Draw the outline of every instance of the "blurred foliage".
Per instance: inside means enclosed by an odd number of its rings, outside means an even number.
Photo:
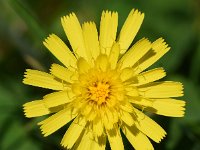
[[[170,118],[157,116],[153,116],[157,122],[165,128],[168,134],[166,138],[159,145],[153,142],[155,149],[178,150],[176,149],[189,150],[200,150],[200,116],[199,112],[200,102],[200,16],[200,0],[194,0],[117,0],[101,0],[97,1],[93,0],[81,0],[77,1],[65,0],[56,1],[56,0],[31,1],[19,0],[1,0],[0,3],[0,93],[0,150],[7,150],[13,149],[18,150],[50,150],[61,149],[59,142],[67,127],[63,127],[60,131],[44,139],[37,125],[38,119],[26,119],[23,114],[22,105],[26,102],[39,98],[50,91],[29,86],[22,85],[23,73],[27,67],[42,70],[48,70],[49,66],[57,60],[46,50],[42,44],[43,39],[51,33],[55,33],[67,41],[60,23],[60,17],[67,14],[72,11],[76,13],[81,22],[93,20],[99,25],[100,16],[103,9],[114,10],[119,12],[119,25],[118,29],[120,29],[129,12],[133,8],[137,8],[145,13],[145,20],[134,42],[144,36],[153,41],[161,36],[168,42],[172,50],[167,54],[158,62],[153,66],[163,66],[166,70],[168,74],[167,80],[177,80],[184,83],[185,91],[185,95],[183,98],[187,102],[185,118]],[[130,149],[130,143],[124,138],[125,148]]]

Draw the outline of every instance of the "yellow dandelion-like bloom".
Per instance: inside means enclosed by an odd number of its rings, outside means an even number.
[[[163,68],[156,68],[151,70],[143,71],[153,64],[166,53],[170,49],[161,37],[152,43],[147,38],[143,38],[137,42],[132,46],[130,46],[140,27],[144,18],[144,14],[138,11],[133,9],[128,16],[117,38],[116,37],[118,21],[118,12],[103,11],[101,18],[99,36],[94,22],[85,22],[81,26],[74,12],[61,18],[62,25],[73,50],[73,53],[60,38],[53,33],[43,42],[47,49],[64,65],[54,64],[52,65],[49,73],[28,69],[25,73],[25,77],[23,83],[34,86],[55,90],[56,92],[46,95],[41,99],[24,104],[24,110],[26,117],[35,117],[52,114],[50,117],[38,123],[41,127],[42,133],[47,136],[58,130],[69,122],[72,121],[61,142],[62,146],[68,149],[73,148],[79,150],[101,150],[105,149],[107,138],[112,150],[120,150],[124,149],[123,143],[121,135],[123,133],[135,149],[140,150],[151,150],[154,148],[148,138],[156,142],[160,142],[167,133],[159,125],[142,112],[147,111],[161,115],[173,117],[182,117],[184,114],[185,101],[173,99],[183,95],[183,87],[181,83],[170,81],[157,81],[165,76],[166,74]]]

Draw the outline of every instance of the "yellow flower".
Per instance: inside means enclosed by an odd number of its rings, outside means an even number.
[[[64,65],[53,64],[49,73],[28,69],[25,73],[25,77],[23,83],[34,86],[55,90],[56,92],[46,95],[40,100],[35,100],[24,105],[24,110],[26,117],[36,117],[50,114],[54,114],[46,119],[38,123],[41,127],[42,133],[47,136],[58,130],[69,122],[72,121],[61,142],[62,145],[68,149],[74,148],[79,150],[101,150],[105,149],[107,138],[110,145],[113,150],[120,150],[124,149],[121,134],[123,133],[135,149],[142,150],[150,150],[154,148],[148,138],[156,142],[160,142],[167,133],[160,126],[146,115],[142,112],[147,111],[161,115],[173,117],[182,117],[184,114],[185,101],[173,99],[183,95],[183,87],[181,83],[170,81],[157,81],[165,76],[166,74],[163,68],[157,68],[147,71],[143,71],[154,63],[166,53],[170,49],[161,37],[152,43],[147,38],[143,38],[137,42],[132,46],[130,46],[140,27],[145,14],[133,9],[126,20],[117,38],[116,37],[118,21],[118,16],[117,12],[103,11],[101,18],[99,36],[94,22],[86,22],[81,26],[74,12],[67,16],[61,18],[62,25],[73,50],[73,53],[60,38],[53,33],[43,42],[47,49]]]

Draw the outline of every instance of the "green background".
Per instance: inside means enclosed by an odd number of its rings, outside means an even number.
[[[98,27],[102,10],[108,9],[118,11],[119,15],[119,24],[118,31],[119,31],[129,12],[132,8],[136,8],[145,13],[145,19],[139,32],[134,42],[143,37],[147,37],[152,41],[160,37],[164,38],[172,49],[158,62],[154,66],[161,66],[165,68],[167,72],[167,76],[164,80],[173,80],[183,82],[184,86],[185,95],[182,99],[186,100],[186,114],[184,118],[171,118],[160,116],[152,116],[168,133],[167,137],[159,144],[152,141],[155,149],[168,150],[200,150],[200,69],[200,0],[59,0],[37,0],[33,1],[19,0],[0,0],[0,150],[51,150],[62,149],[59,144],[63,135],[67,128],[67,125],[57,132],[45,138],[42,136],[37,123],[41,119],[28,119],[24,117],[22,105],[27,102],[36,99],[38,99],[51,91],[22,84],[23,74],[26,68],[32,68],[47,71],[51,64],[58,61],[42,46],[42,41],[51,33],[55,33],[67,42],[67,39],[61,26],[60,17],[68,14],[72,11],[76,13],[81,23],[85,21],[95,21]],[[132,149],[128,141],[124,138],[124,144],[126,149]]]

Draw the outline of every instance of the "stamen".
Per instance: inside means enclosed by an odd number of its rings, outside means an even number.
[[[95,82],[88,88],[88,92],[90,96],[90,100],[97,102],[98,105],[100,105],[106,102],[109,97],[110,93],[109,95],[110,91],[110,85],[106,82],[107,83],[99,82]]]

